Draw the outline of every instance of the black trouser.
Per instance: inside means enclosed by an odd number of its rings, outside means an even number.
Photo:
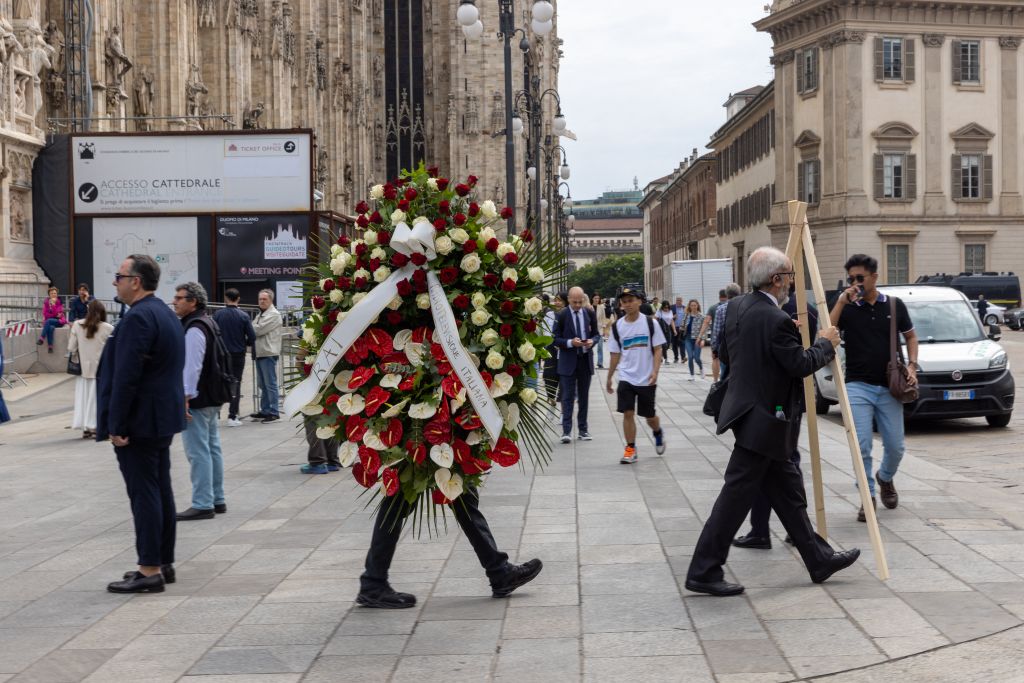
[[[229,407],[229,419],[236,419],[239,414],[239,406],[241,394],[241,383],[244,372],[245,364],[246,352],[230,352],[231,373],[235,380],[232,387],[232,394]]]
[[[774,460],[737,445],[733,450],[725,475],[725,483],[698,540],[688,572],[688,579],[706,582],[721,581],[724,576],[722,565],[726,562],[731,543],[760,492],[765,494],[800,554],[809,572],[822,567],[835,552],[828,543],[815,533],[807,514],[803,481],[798,469],[791,462]]]
[[[686,358],[684,344],[684,330],[679,330],[672,338],[672,345],[673,357],[675,362],[685,361]]]
[[[173,437],[158,439],[145,439],[132,436],[127,446],[114,448],[125,483],[130,501],[136,535],[137,563],[142,566],[159,566],[173,563],[176,533],[176,512],[171,481],[169,448]]]
[[[308,418],[304,420],[305,434],[308,446],[307,458],[310,465],[335,465],[340,467],[340,461],[338,455],[339,446],[335,438],[325,440],[318,437],[316,433],[317,427],[314,420]]]
[[[402,530],[403,522],[412,509],[399,495],[394,498],[382,500],[374,527],[371,544],[366,559],[365,570],[360,578],[361,590],[374,590],[388,586],[388,573]],[[508,555],[498,550],[497,546],[486,520],[478,508],[479,494],[475,489],[467,488],[465,492],[450,504],[451,512],[476,553],[481,564],[492,583],[509,570]],[[428,501],[420,504],[433,504]]]
[[[751,509],[750,517],[751,527],[750,536],[762,538],[768,538],[770,534],[769,525],[771,510],[771,504],[766,494],[762,491],[757,497]],[[801,456],[798,448],[794,448],[789,460],[796,468],[802,479],[802,474],[800,467]],[[802,415],[797,415],[795,431],[799,432]]]
[[[546,396],[549,401],[559,396],[559,378],[557,370],[557,356],[553,356],[544,360],[542,376]]]
[[[562,434],[571,434],[572,426],[573,404],[577,403],[577,423],[579,432],[588,432],[588,417],[589,391],[593,375],[583,364],[590,360],[581,356],[574,374],[570,375],[559,375],[562,412]]]

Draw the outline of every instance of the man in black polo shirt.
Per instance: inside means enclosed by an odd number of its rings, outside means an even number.
[[[213,317],[220,329],[223,340],[231,359],[231,369],[235,382],[233,386],[227,423],[230,428],[243,425],[239,418],[239,410],[241,382],[244,371],[246,348],[255,344],[255,333],[250,317],[239,308],[240,294],[236,288],[230,288],[225,291],[225,307],[217,311]]]
[[[904,453],[903,405],[889,393],[886,370],[890,359],[891,312],[894,300],[896,305],[896,327],[906,341],[910,381],[916,384],[918,343],[908,311],[902,301],[891,299],[877,290],[878,260],[863,254],[855,254],[844,264],[850,286],[840,297],[831,314],[831,322],[844,333],[846,357],[846,382],[860,448],[874,506],[876,479],[880,489],[882,501],[886,508],[893,509],[898,506],[898,496],[893,480]],[[877,474],[872,478],[872,421],[877,425],[884,447],[884,456]],[[858,513],[858,521],[865,522],[863,506]]]

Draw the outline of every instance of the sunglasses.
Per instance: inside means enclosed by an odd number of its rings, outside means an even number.
[[[867,276],[863,275],[864,274],[860,274],[855,276],[849,276],[847,279],[848,284],[852,284],[855,282],[859,283],[863,283]]]
[[[115,281],[119,281],[123,278],[138,277],[137,275],[133,274],[126,274],[116,273],[114,277]]]

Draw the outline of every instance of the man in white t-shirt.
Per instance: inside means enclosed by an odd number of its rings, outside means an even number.
[[[656,450],[658,454],[664,453],[666,447],[665,440],[655,409],[655,397],[657,378],[662,360],[662,346],[666,341],[660,325],[648,316],[640,314],[640,307],[644,300],[644,294],[637,289],[623,288],[617,298],[625,316],[615,322],[608,344],[611,360],[607,377],[606,389],[609,394],[613,393],[612,376],[618,369],[619,379],[617,390],[617,411],[623,414],[623,426],[626,442],[625,453],[619,462],[628,464],[637,462],[635,413],[646,419],[654,434]]]

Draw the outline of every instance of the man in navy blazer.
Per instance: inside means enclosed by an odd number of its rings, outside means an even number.
[[[588,402],[589,388],[594,371],[593,348],[599,337],[596,315],[592,309],[585,308],[586,296],[581,287],[573,287],[568,291],[569,306],[558,313],[552,332],[554,343],[559,349],[557,369],[560,381],[562,408],[562,443],[571,443],[573,406],[578,397],[579,406],[577,414],[578,438],[585,441],[592,440],[588,430]]]
[[[108,584],[108,591],[118,593],[163,592],[165,583],[174,583],[174,559],[176,514],[171,484],[169,448],[174,435],[185,429],[183,374],[185,358],[184,338],[179,320],[166,303],[153,296],[159,284],[160,267],[149,255],[131,255],[122,262],[115,277],[118,298],[131,307],[108,340],[102,354],[97,377],[97,440],[111,439],[129,496],[135,527],[139,570],[126,573],[123,580]]]

